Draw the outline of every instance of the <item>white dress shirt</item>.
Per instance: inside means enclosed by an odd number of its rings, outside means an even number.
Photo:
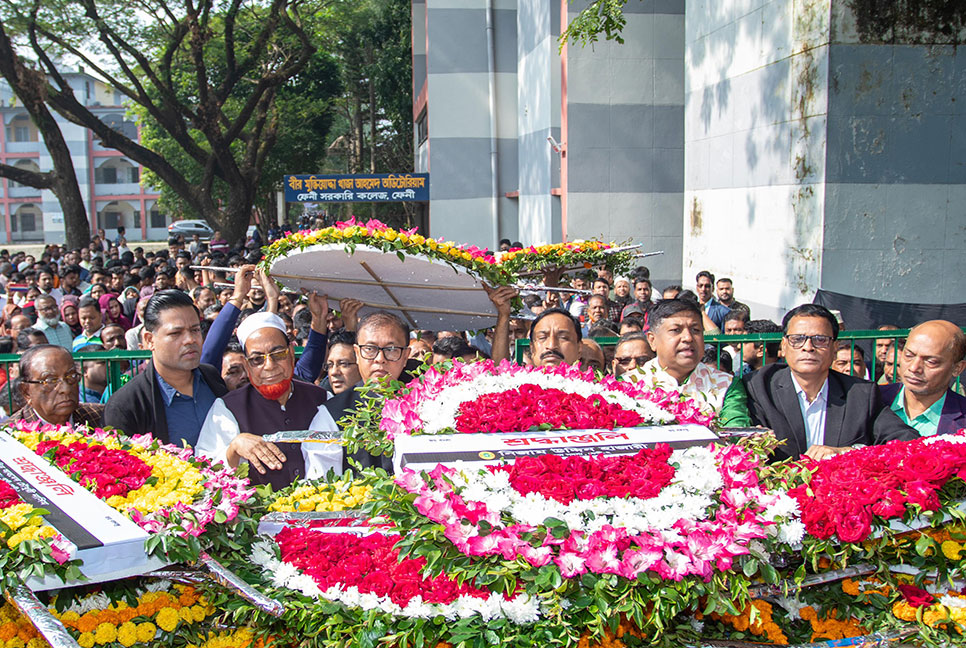
[[[827,378],[815,400],[810,403],[804,390],[798,382],[793,374],[791,374],[792,381],[795,388],[806,429],[806,448],[816,445],[825,445],[824,440],[829,383]]]
[[[194,454],[206,456],[215,462],[220,461],[227,465],[227,449],[229,445],[240,432],[239,424],[222,399],[218,397],[210,409],[200,432]],[[337,474],[341,474],[343,466],[343,449],[340,444],[318,443],[302,443],[301,447],[306,470],[305,479],[312,479],[323,477],[331,469]],[[339,428],[323,404],[319,408],[309,425],[309,429],[315,431],[337,431]]]

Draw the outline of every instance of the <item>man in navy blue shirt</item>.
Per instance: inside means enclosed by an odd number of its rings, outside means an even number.
[[[202,425],[215,399],[228,393],[217,368],[201,363],[202,337],[199,314],[190,297],[181,290],[163,290],[154,294],[145,308],[143,338],[145,348],[152,351],[152,357],[146,368],[111,397],[105,411],[105,424],[119,429],[130,435],[149,433],[164,442],[193,447],[197,442]]]

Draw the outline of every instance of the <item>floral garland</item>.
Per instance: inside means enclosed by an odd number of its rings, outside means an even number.
[[[96,645],[111,648],[128,648],[134,645],[155,645],[159,642],[170,645],[178,628],[201,625],[216,611],[194,587],[161,581],[155,581],[131,588],[124,583],[74,598],[67,592],[54,596],[49,605],[49,612],[59,620],[82,648],[92,648]],[[11,605],[5,604],[0,610],[0,648],[23,648],[24,644],[28,646],[48,646],[34,626]],[[62,605],[62,599],[66,599],[66,605]]]
[[[512,274],[541,272],[558,268],[567,268],[582,267],[588,269],[595,267],[607,267],[614,275],[625,274],[629,270],[633,257],[632,251],[607,252],[615,248],[614,244],[608,244],[597,240],[564,242],[523,248],[514,248],[500,255],[500,265]]]
[[[511,283],[512,277],[500,266],[496,264],[493,256],[486,250],[471,245],[459,245],[439,239],[431,239],[418,234],[416,229],[396,230],[375,219],[370,219],[364,223],[353,218],[348,221],[338,222],[333,226],[318,230],[305,230],[290,234],[273,242],[264,248],[265,258],[263,262],[268,265],[294,252],[301,252],[312,246],[334,244],[343,245],[347,253],[352,254],[358,246],[366,246],[388,253],[394,253],[403,258],[407,255],[419,255],[432,260],[442,261],[453,267],[470,270],[492,285],[503,285]]]
[[[307,596],[339,603],[366,611],[374,610],[398,617],[430,619],[441,615],[451,619],[479,616],[486,620],[505,617],[516,623],[531,623],[539,617],[539,603],[524,594],[508,597],[464,583],[460,584],[444,574],[430,577],[424,575],[426,561],[422,558],[401,558],[394,547],[400,536],[380,533],[367,534],[323,532],[315,529],[288,527],[275,536],[278,553],[266,542],[257,543],[252,553],[252,561],[270,575],[275,586],[298,591]]]
[[[780,491],[769,493],[759,487],[757,458],[735,445],[722,448],[689,448],[672,452],[665,448],[642,452],[631,460],[602,457],[574,458],[571,463],[586,463],[583,473],[603,475],[605,479],[587,480],[587,499],[556,496],[571,473],[562,473],[564,461],[552,455],[508,469],[458,469],[439,466],[428,474],[405,470],[394,480],[401,489],[416,496],[412,504],[419,514],[442,526],[445,535],[461,553],[470,556],[500,556],[505,560],[522,559],[536,568],[553,563],[566,579],[586,573],[616,574],[632,580],[647,572],[672,582],[694,575],[708,581],[715,571],[730,570],[737,557],[752,553],[751,542],[772,536],[785,545],[800,544],[803,528],[797,520],[797,504]],[[514,475],[534,485],[527,493],[514,488]],[[673,479],[668,479],[669,464],[673,465]],[[650,495],[636,498],[631,493]]]
[[[145,544],[149,554],[160,554],[174,561],[197,561],[200,545],[188,539],[203,537],[211,543],[216,536],[227,532],[227,526],[238,518],[240,507],[249,501],[254,493],[247,479],[237,477],[234,472],[219,463],[214,465],[206,458],[193,456],[191,449],[162,444],[149,435],[130,437],[101,429],[76,428],[19,421],[3,428],[19,441],[56,465],[63,465],[72,478],[91,487],[108,505],[129,516],[134,522],[153,535]],[[79,466],[58,448],[65,448],[69,452],[78,452],[92,462],[91,468]],[[144,478],[145,466],[151,469],[149,476]]]
[[[393,439],[400,435],[500,431],[524,431],[537,427],[544,429],[574,429],[613,428],[618,426],[678,423],[710,424],[712,420],[679,393],[648,389],[607,376],[598,379],[592,370],[585,371],[570,365],[540,368],[516,365],[507,361],[495,365],[491,360],[470,364],[454,363],[451,368],[432,368],[397,391],[394,386],[369,389],[374,394],[365,399],[348,422],[345,434],[348,440],[376,454],[391,452]]]
[[[79,561],[70,559],[70,542],[45,521],[44,516],[49,512],[24,502],[19,495],[6,481],[0,480],[0,540],[8,551],[0,552],[0,572],[4,574],[3,582],[12,585],[18,580],[24,580],[33,575],[39,576],[45,573],[58,574],[64,581],[80,577]]]
[[[902,518],[917,511],[932,512],[941,509],[940,490],[952,480],[966,481],[966,436],[962,432],[958,435],[930,437],[907,442],[899,441],[880,446],[863,447],[816,463],[806,459],[805,464],[812,472],[806,483],[790,490],[789,494],[798,501],[806,529],[812,537],[822,540],[837,536],[842,542],[857,543],[869,538],[875,525],[887,520]]]

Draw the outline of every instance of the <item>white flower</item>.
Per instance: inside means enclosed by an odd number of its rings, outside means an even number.
[[[789,545],[794,549],[801,547],[803,538],[805,533],[805,525],[799,520],[793,520],[779,525],[778,541]]]

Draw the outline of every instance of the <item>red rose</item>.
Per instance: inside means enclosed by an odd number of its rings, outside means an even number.
[[[911,585],[900,584],[897,587],[908,604],[913,607],[921,607],[931,605],[935,600],[935,596],[927,591]]]
[[[844,516],[836,522],[836,533],[843,542],[860,542],[866,539],[871,533],[871,516],[866,510],[860,510],[848,514]]]
[[[938,496],[935,488],[930,483],[923,481],[914,481],[905,485],[905,491],[909,502],[919,506],[925,511],[936,511],[940,506]]]

